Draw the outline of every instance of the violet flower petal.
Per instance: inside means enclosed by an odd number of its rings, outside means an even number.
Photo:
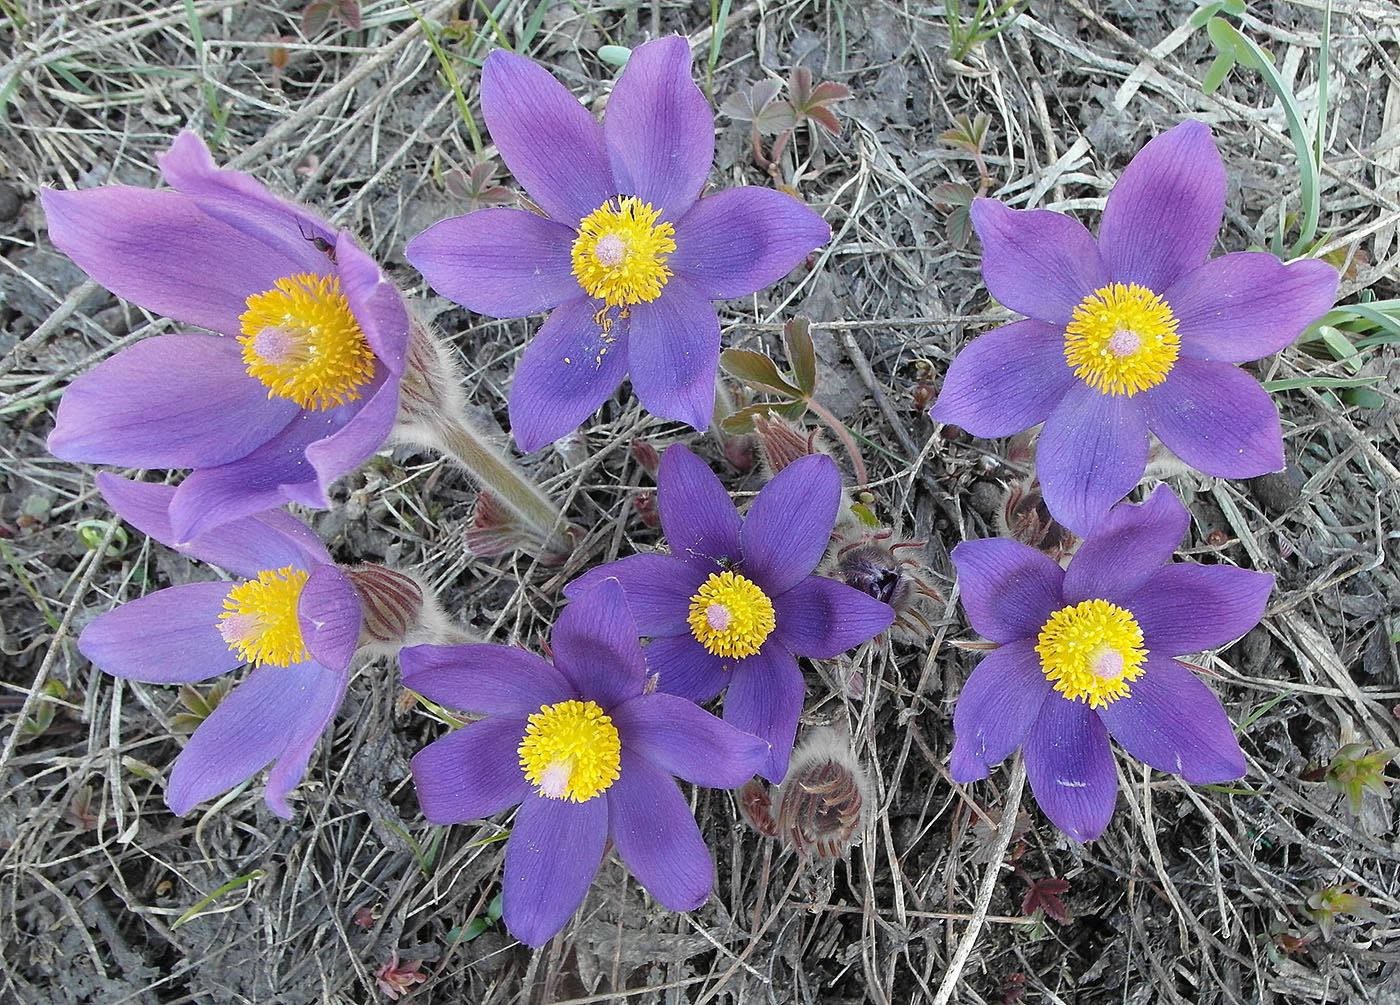
[[[633,389],[642,405],[654,415],[683,422],[698,430],[706,430],[714,413],[716,376],[720,351],[720,324],[713,304],[689,287],[680,277],[672,277],[662,295],[653,301],[635,304],[631,308],[627,354]]]
[[[950,761],[950,775],[955,782],[964,783],[987,777],[990,767],[1000,763],[1024,742],[1033,722],[1053,690],[1053,686],[1043,672],[1033,637],[1011,642],[987,654],[970,675],[958,698],[954,713],[955,741]]]
[[[765,484],[747,511],[740,534],[744,575],[753,580],[771,599],[794,587],[808,577],[826,553],[840,502],[841,476],[834,462],[825,455],[818,454],[797,458]]]
[[[1326,313],[1334,305],[1338,280],[1337,269],[1315,258],[1296,261],[1285,265],[1270,253],[1238,252],[1215,258],[1179,278],[1163,295],[1177,319],[1181,355],[1193,358],[1236,363],[1260,359],[1292,343],[1309,324]]]
[[[876,636],[891,625],[895,613],[891,606],[843,583],[817,575],[809,575],[789,590],[771,598],[775,609],[775,638],[794,654],[821,659],[833,658]]]
[[[448,708],[491,715],[525,716],[537,712],[542,706],[580,697],[569,681],[552,665],[537,655],[512,646],[481,643],[455,646],[423,645],[402,648],[398,655],[404,686]]]
[[[273,288],[276,280],[297,271],[296,264],[237,230],[200,212],[189,198],[178,193],[125,186],[109,186],[76,192],[40,191],[52,242],[95,280],[120,297],[156,313],[217,332],[238,335],[247,296]]]
[[[554,219],[572,227],[620,191],[611,174],[602,128],[572,94],[542,67],[524,57],[497,48],[486,57],[481,74],[481,108],[492,139],[510,171],[539,206]]]
[[[521,317],[550,309],[580,296],[582,291],[572,271],[571,246],[577,234],[571,227],[524,210],[498,208],[481,210],[437,222],[407,243],[406,256],[437,293],[475,312],[497,318]]]
[[[741,553],[739,544],[741,521],[727,492],[709,466],[681,443],[667,447],[661,458],[657,479],[659,515],[663,531],[674,555],[688,564],[705,570],[706,575],[720,571],[717,564],[720,559],[737,559]]]
[[[713,885],[715,867],[689,805],[673,779],[633,751],[623,748],[619,776],[607,792],[608,828],[620,856],[643,887],[663,906],[674,911],[691,911],[707,899]]]
[[[697,785],[724,789],[735,788],[750,779],[767,758],[768,744],[705,711],[689,699],[666,693],[654,693],[635,697],[611,710],[612,720],[619,732],[624,749],[632,751],[657,768]]]
[[[1285,468],[1280,418],[1276,405],[1253,377],[1233,364],[1178,358],[1166,382],[1139,395],[1149,429],[1181,460],[1205,474],[1230,478],[1251,477]]]
[[[786,773],[805,696],[805,679],[792,654],[770,641],[759,653],[736,662],[724,704],[723,719],[741,731],[758,737],[771,745],[768,755],[756,773],[776,784],[781,782]]]
[[[993,538],[960,542],[952,551],[951,558],[957,570],[962,605],[974,630],[987,639],[1002,644],[1036,636],[1052,613],[1063,605],[1061,590],[1065,574],[1059,565],[1042,553],[1018,541]]]
[[[688,210],[704,186],[714,158],[714,120],[708,103],[691,76],[691,50],[685,37],[673,36],[653,40],[634,49],[608,100],[603,125],[604,138],[618,192],[637,197],[661,211],[662,219],[676,221]]]
[[[263,797],[275,814],[287,820],[293,815],[285,797],[302,779],[319,738],[331,724],[342,703],[349,675],[321,669],[313,678],[309,669],[307,685],[298,684],[298,674],[290,674],[284,682],[283,698],[301,709],[302,715],[296,722],[286,745],[270,769]],[[315,667],[314,661],[300,666]]]
[[[1225,565],[1205,566],[1178,562],[1161,568],[1128,599],[1125,606],[1132,611],[1144,637],[1144,645],[1150,652],[1165,656],[1188,654],[1216,648],[1242,636],[1257,624],[1262,617],[1274,584],[1274,576]]]
[[[541,947],[552,938],[581,906],[601,862],[608,831],[608,797],[607,793],[579,804],[535,795],[524,798],[516,815],[506,849],[502,882],[504,922],[511,935],[530,946]]]
[[[1225,170],[1208,126],[1190,119],[1150,140],[1133,158],[1108,196],[1099,229],[1099,250],[1114,282],[1137,283],[1159,293],[1206,259],[1222,223],[1226,191]]]
[[[304,584],[297,605],[298,621],[304,644],[314,660],[332,671],[346,672],[358,646],[363,615],[360,598],[346,571],[337,565],[327,564],[313,569]]]
[[[1049,819],[1066,834],[1077,841],[1086,842],[1100,835],[1111,818],[1116,801],[1117,775],[1104,724],[1083,702],[1067,700],[1053,691],[1046,699],[1027,735],[1024,752],[1028,780],[1036,800]]]
[[[557,619],[550,639],[556,669],[573,684],[575,691],[609,709],[643,692],[646,682],[647,668],[639,641],[636,625],[628,609],[627,597],[620,582],[610,577],[571,601]]]
[[[978,336],[957,355],[945,374],[941,390],[929,415],[935,422],[954,423],[979,437],[1007,436],[1043,422],[1077,380],[1064,358],[1064,329],[1031,319],[1013,322]]]
[[[1162,485],[1142,504],[1120,503],[1112,508],[1076,552],[1064,577],[1063,596],[1068,605],[1091,599],[1104,599],[1120,606],[1169,561],[1185,535],[1191,521],[1188,512],[1168,487]]]
[[[411,320],[399,288],[388,279],[376,261],[364,251],[348,231],[341,231],[335,242],[336,266],[342,289],[352,313],[376,359],[376,370],[384,368],[396,376],[403,373]],[[386,381],[393,389],[397,400],[397,381]]]
[[[418,801],[426,820],[439,825],[461,823],[491,816],[533,796],[533,790],[519,764],[518,749],[526,732],[525,718],[492,716],[463,727],[429,744],[412,757],[411,766]]]
[[[509,412],[512,431],[521,450],[529,453],[572,431],[601,406],[622,381],[627,365],[626,322],[615,320],[607,343],[594,317],[601,302],[581,297],[556,308],[524,349],[509,395]]]
[[[225,582],[197,582],[167,588],[126,603],[95,618],[82,632],[77,643],[82,654],[101,670],[116,677],[155,683],[182,683],[202,681],[240,665],[241,661],[218,632],[219,617],[232,584]]]
[[[982,272],[986,286],[994,298],[1009,309],[1060,328],[1069,324],[1074,308],[1090,294],[1108,283],[1109,276],[1092,235],[1075,219],[1047,210],[1015,210],[989,198],[976,198],[971,205],[971,219],[983,246]]]
[[[709,572],[669,555],[655,554],[636,554],[591,569],[564,586],[566,598],[575,599],[607,578],[615,578],[622,584],[628,609],[635,621],[637,633],[644,638],[690,633],[687,617],[690,600],[708,577]]]
[[[1247,766],[1230,722],[1219,700],[1195,674],[1168,657],[1148,656],[1144,674],[1130,684],[1131,693],[1097,710],[1098,716],[1121,746],[1131,755],[1161,771],[1179,774],[1192,784],[1218,783],[1243,777]]]
[[[374,381],[365,388],[366,399],[348,404],[335,410],[343,413],[334,432],[312,441],[303,450],[314,474],[304,493],[306,498],[324,499],[326,490],[337,478],[357,468],[386,443],[396,420],[399,405],[398,376],[390,374],[376,374]],[[289,501],[305,501],[293,493],[289,493]],[[319,502],[312,505],[325,506],[327,502]]]
[[[60,402],[55,427],[48,440],[48,450],[65,460],[143,468],[180,468],[214,466],[238,459],[284,430],[301,409],[293,400],[268,398],[266,387],[246,374],[239,344],[231,338],[199,334],[154,336],[131,345],[72,382]]]
[[[657,691],[683,697],[693,702],[705,702],[719,694],[730,682],[732,668],[737,665],[735,660],[724,660],[708,652],[688,630],[683,634],[653,639],[644,649],[649,671],[658,677]]]
[[[1084,537],[1113,504],[1123,498],[1137,483],[1145,471],[1148,449],[1147,425],[1140,406],[1132,398],[1104,394],[1089,385],[1077,382],[1047,419],[1037,445],[1037,466],[1045,502],[1053,517],[1079,535]]]
[[[780,280],[800,264],[810,252],[831,240],[830,228],[823,218],[796,198],[773,189],[747,186],[724,190],[698,200],[675,226],[676,251],[669,258],[666,265],[708,300],[721,300],[750,295]]]

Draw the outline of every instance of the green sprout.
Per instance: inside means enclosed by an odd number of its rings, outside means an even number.
[[[1030,0],[1003,0],[999,4],[989,0],[976,0],[975,8],[965,14],[959,0],[944,0],[944,19],[949,31],[948,59],[956,63],[962,63],[974,47],[1004,31],[1023,13],[1030,9]]]
[[[1327,768],[1324,776],[1328,786],[1334,791],[1346,796],[1351,811],[1355,816],[1360,814],[1365,791],[1369,790],[1384,797],[1387,793],[1384,770],[1400,750],[1397,746],[1367,753],[1368,747],[1362,743],[1349,743],[1339,749]]]
[[[1330,938],[1338,915],[1347,915],[1357,918],[1375,921],[1383,921],[1383,915],[1371,908],[1371,900],[1350,892],[1355,887],[1354,882],[1330,886],[1311,894],[1306,901],[1308,912],[1319,927],[1325,940]]]

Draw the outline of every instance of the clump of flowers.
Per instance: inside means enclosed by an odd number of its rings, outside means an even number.
[[[1014,540],[991,539],[960,543],[951,554],[959,575],[964,608],[974,629],[998,646],[983,658],[965,685],[954,712],[955,743],[949,768],[954,781],[967,782],[986,777],[990,768],[1021,747],[1033,795],[1051,821],[1076,840],[1088,841],[1101,833],[1113,813],[1117,775],[1108,742],[1110,733],[1127,752],[1159,770],[1180,774],[1192,784],[1219,782],[1243,776],[1247,765],[1221,703],[1191,670],[1172,657],[1220,646],[1241,636],[1260,620],[1274,577],[1224,565],[1204,566],[1169,561],[1190,523],[1187,511],[1170,491],[1162,486],[1142,505],[1122,503],[1109,511],[1064,570],[1042,553]]]
[[[1081,536],[1137,484],[1147,463],[1149,431],[1188,465],[1212,476],[1247,477],[1284,468],[1278,410],[1254,378],[1235,365],[1279,351],[1333,305],[1338,276],[1334,268],[1318,259],[1283,263],[1269,253],[1241,252],[1206,260],[1222,221],[1225,198],[1225,170],[1206,125],[1188,121],[1151,140],[1133,159],[1108,197],[1096,239],[1074,219],[1044,210],[1014,210],[990,198],[972,202],[972,219],[984,247],[982,275],[993,298],[1027,317],[976,338],[951,365],[930,416],[987,437],[1005,436],[1042,423],[1036,467],[1051,514]]]
[[[704,429],[711,419],[720,344],[719,320],[711,301],[749,295],[781,278],[831,235],[822,218],[789,195],[758,187],[740,187],[700,198],[714,155],[713,113],[691,77],[687,39],[671,36],[637,47],[614,88],[601,126],[548,71],[525,58],[498,49],[485,59],[481,87],[482,113],[503,160],[543,214],[507,208],[484,209],[438,223],[408,243],[407,256],[437,292],[472,310],[492,317],[517,317],[547,310],[552,312],[521,358],[508,401],[512,430],[522,450],[534,450],[570,431],[600,406],[629,372],[636,395],[650,412]]]
[[[597,870],[609,838],[634,875],[661,904],[674,911],[692,910],[707,898],[713,884],[714,865],[687,802],[672,776],[702,785],[731,789],[751,777],[765,759],[768,744],[719,720],[683,698],[650,690],[648,667],[619,584],[607,579],[577,597],[559,617],[550,640],[554,663],[517,648],[484,644],[455,647],[421,646],[401,651],[404,685],[445,706],[481,714],[485,717],[432,743],[412,758],[412,773],[423,813],[434,824],[456,823],[489,816],[519,804],[506,848],[503,881],[503,918],[511,935],[532,946],[544,945],[578,909]]]
[[[174,487],[134,482],[100,473],[97,487],[118,515],[153,538],[241,577],[236,581],[197,582],[170,587],[122,605],[94,619],[79,636],[79,650],[100,669],[117,677],[162,684],[191,684],[248,664],[254,668],[232,691],[205,703],[197,727],[172,767],[165,799],[177,816],[242,782],[272,763],[265,794],[268,805],[282,818],[293,815],[285,797],[302,777],[315,744],[340,707],[352,658],[361,647],[395,649],[404,642],[440,637],[449,629],[434,599],[412,576],[375,566],[344,568],[333,564],[321,541],[305,525],[283,511],[267,511],[238,519],[178,544],[169,516]]]
[[[576,597],[607,577],[620,580],[639,632],[652,640],[646,648],[648,666],[658,675],[658,690],[703,702],[726,690],[723,718],[741,730],[764,738],[772,747],[758,774],[776,783],[785,776],[805,695],[805,682],[795,657],[832,658],[887,629],[895,615],[890,605],[842,583],[812,573],[828,548],[842,488],[836,465],[825,455],[797,458],[764,486],[742,519],[711,469],[683,445],[673,445],[663,454],[658,477],[660,519],[672,554],[638,554],[595,568],[566,586],[566,596]]]

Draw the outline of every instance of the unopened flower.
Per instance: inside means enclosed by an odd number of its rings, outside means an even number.
[[[690,76],[690,48],[685,38],[670,36],[636,47],[612,92],[602,126],[547,70],[520,56],[498,49],[485,59],[481,88],[483,115],[503,159],[544,215],[517,209],[487,209],[439,222],[409,243],[406,255],[436,291],[472,310],[492,317],[517,317],[548,310],[553,312],[523,353],[510,394],[509,409],[513,433],[522,450],[534,450],[573,429],[601,405],[629,372],[637,397],[650,412],[704,429],[712,416],[720,342],[719,322],[712,301],[749,295],[781,278],[831,235],[825,221],[793,197],[767,188],[743,187],[700,198],[714,158],[712,110]]]
[[[860,841],[870,821],[873,808],[871,787],[867,774],[850,746],[850,737],[843,731],[828,726],[810,731],[795,749],[787,775],[772,798],[778,807],[775,821],[777,836],[805,857],[835,858],[844,855],[849,848]]]
[[[930,416],[985,437],[1005,436],[1043,422],[1036,465],[1051,514],[1081,535],[1139,482],[1147,462],[1149,431],[1190,466],[1213,476],[1246,477],[1284,468],[1278,410],[1254,378],[1235,365],[1279,351],[1334,304],[1337,270],[1316,259],[1284,264],[1270,254],[1243,251],[1205,261],[1223,219],[1225,171],[1207,125],[1187,121],[1150,141],[1129,164],[1107,200],[1097,240],[1075,219],[1044,210],[1014,210],[990,198],[975,199],[971,217],[984,246],[983,276],[993,298],[1027,317],[978,337],[953,361]]]
[[[620,580],[639,632],[652,640],[646,648],[648,666],[658,675],[658,690],[703,702],[726,690],[724,720],[767,741],[772,747],[759,773],[775,783],[785,775],[805,694],[805,682],[795,657],[832,658],[888,628],[895,614],[889,605],[844,584],[812,573],[826,552],[839,505],[841,482],[835,464],[825,455],[797,459],[764,486],[742,520],[722,485],[707,465],[682,445],[673,445],[663,455],[657,481],[661,520],[672,554],[637,554],[591,570],[564,588],[572,598],[609,576]]]
[[[700,785],[731,788],[747,780],[764,760],[767,743],[728,725],[683,698],[650,691],[647,665],[618,582],[607,579],[575,598],[558,619],[550,641],[554,663],[514,647],[483,644],[456,647],[420,646],[401,651],[404,685],[445,706],[483,714],[483,718],[432,743],[413,757],[412,772],[423,815],[436,824],[458,823],[489,816],[519,804],[505,852],[502,914],[509,932],[525,943],[540,947],[560,930],[581,904],[610,839],[634,875],[659,903],[673,910],[692,910],[709,897],[715,866],[687,802],[672,775]]]
[[[187,131],[160,160],[160,169],[174,191],[112,185],[74,193],[45,190],[41,195],[52,241],[99,283],[143,308],[219,334],[164,334],[139,341],[73,382],[63,397],[48,448],[66,460],[145,468],[194,468],[172,499],[171,519],[176,541],[190,541],[216,525],[292,501],[325,508],[327,485],[357,466],[385,442],[395,421],[410,320],[399,292],[349,234],[291,202],[279,199],[247,174],[217,168],[201,139]]]
[[[940,599],[929,580],[927,569],[915,558],[895,554],[902,549],[923,549],[924,542],[891,540],[892,532],[886,530],[876,532],[844,533],[837,539],[840,543],[836,555],[836,576],[849,585],[890,606],[894,613],[891,634],[914,645],[926,642],[931,632],[929,603]]]
[[[1111,734],[1128,753],[1161,771],[1181,774],[1190,783],[1212,783],[1242,777],[1247,765],[1221,703],[1192,671],[1172,657],[1216,647],[1241,636],[1260,620],[1274,577],[1225,565],[1203,566],[1169,561],[1190,524],[1187,511],[1170,491],[1162,486],[1142,505],[1119,503],[1088,535],[1066,569],[1021,542],[995,538],[961,543],[951,553],[959,574],[964,609],[974,629],[999,646],[982,659],[964,687],[954,713],[955,742],[949,771],[956,782],[986,778],[989,768],[1022,747],[1031,789],[1044,812],[1059,828],[1080,842],[1099,836],[1113,814],[1117,775],[1107,738]]]
[[[233,520],[179,545],[170,524],[171,486],[131,482],[106,473],[97,476],[97,487],[119,516],[151,537],[241,577],[238,581],[195,582],[162,589],[95,618],[77,640],[81,653],[112,676],[154,683],[192,683],[250,664],[253,670],[205,715],[172,766],[166,802],[180,816],[200,802],[224,792],[272,764],[264,797],[278,816],[292,816],[285,796],[300,780],[316,742],[332,720],[343,698],[351,659],[362,646],[394,646],[387,633],[397,624],[410,640],[434,633],[439,617],[432,601],[411,577],[376,567],[343,568],[334,564],[319,539],[302,523],[283,511],[267,511]]]

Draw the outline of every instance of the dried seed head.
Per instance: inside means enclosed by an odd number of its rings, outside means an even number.
[[[778,837],[804,857],[834,858],[842,856],[861,839],[869,823],[871,810],[871,786],[866,773],[850,746],[849,737],[843,729],[824,727],[810,731],[795,750],[785,779],[775,792],[772,800],[778,807],[775,822]]]
[[[1038,549],[1062,565],[1066,564],[1080,545],[1080,538],[1053,518],[1044,502],[1039,481],[1032,476],[1009,484],[996,516],[999,531],[1002,536],[1009,537]]]
[[[819,431],[801,426],[775,413],[754,417],[754,429],[761,459],[770,478],[801,457],[828,452]]]

